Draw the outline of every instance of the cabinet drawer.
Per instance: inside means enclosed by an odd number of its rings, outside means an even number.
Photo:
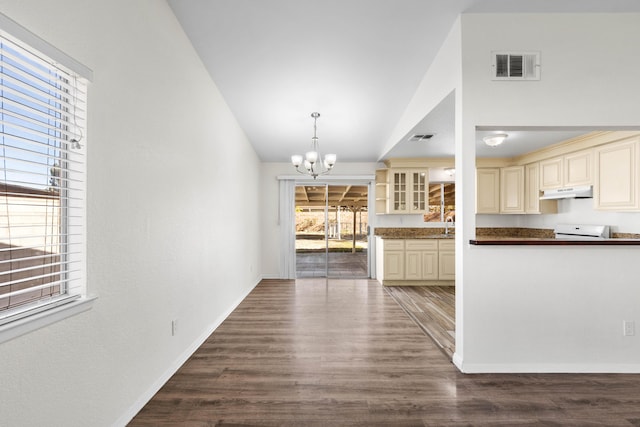
[[[438,244],[436,239],[411,239],[405,241],[405,250],[437,250]]]
[[[449,240],[438,240],[438,246],[439,250],[448,250],[452,251],[455,250],[455,242],[454,238]]]
[[[384,249],[385,251],[390,250],[404,250],[404,240],[384,240]]]

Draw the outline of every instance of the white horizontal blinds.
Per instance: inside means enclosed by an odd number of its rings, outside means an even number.
[[[35,308],[52,303],[73,294],[81,277],[84,227],[85,165],[83,145],[86,116],[86,81],[17,41],[0,35],[0,148],[2,156],[0,170],[0,324]]]

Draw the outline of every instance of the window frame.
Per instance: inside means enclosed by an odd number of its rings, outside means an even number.
[[[80,232],[80,237],[77,253],[73,255],[73,260],[78,267],[74,273],[77,277],[77,285],[67,291],[65,296],[57,298],[48,304],[36,303],[27,305],[21,310],[15,310],[20,314],[10,317],[8,322],[0,325],[0,343],[1,343],[90,309],[96,297],[87,295],[86,273],[86,178],[83,178],[75,191],[83,193],[77,209],[80,213],[80,218],[73,219]],[[93,77],[91,70],[4,15],[0,13],[0,36],[8,41],[37,56],[46,58],[53,68],[61,69],[81,80],[86,87]],[[85,160],[80,167],[82,176],[86,177],[86,125],[82,124],[83,144]],[[60,219],[65,222],[69,220],[68,212]]]
[[[424,221],[430,223],[438,223],[445,224],[446,220],[445,216],[447,212],[445,212],[445,207],[450,205],[445,205],[445,193],[444,191],[445,185],[453,185],[455,190],[455,181],[432,181],[434,182],[429,182],[428,186],[435,185],[440,185],[440,201],[439,206],[440,212],[440,218],[437,220]],[[437,206],[427,203],[427,213],[425,214],[425,218],[430,214],[430,210],[431,206]],[[455,204],[452,206],[454,207],[453,211],[455,217]]]

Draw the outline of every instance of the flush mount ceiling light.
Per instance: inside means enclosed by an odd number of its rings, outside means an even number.
[[[501,133],[497,134],[489,135],[483,138],[483,140],[487,145],[491,147],[495,147],[503,143],[508,136],[508,135],[504,133]]]
[[[317,119],[321,114],[314,112],[310,115],[314,120],[314,131],[311,144],[311,150],[305,153],[304,161],[301,155],[291,155],[291,161],[297,172],[309,175],[316,179],[320,175],[327,174],[334,167],[336,160],[336,154],[326,154],[323,161],[321,158],[318,147],[318,138],[316,134],[317,130]]]

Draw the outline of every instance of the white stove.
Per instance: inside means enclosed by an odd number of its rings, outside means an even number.
[[[588,225],[566,224],[558,224],[554,230],[556,239],[588,240],[599,240],[608,239],[610,236],[610,230],[608,225]]]

